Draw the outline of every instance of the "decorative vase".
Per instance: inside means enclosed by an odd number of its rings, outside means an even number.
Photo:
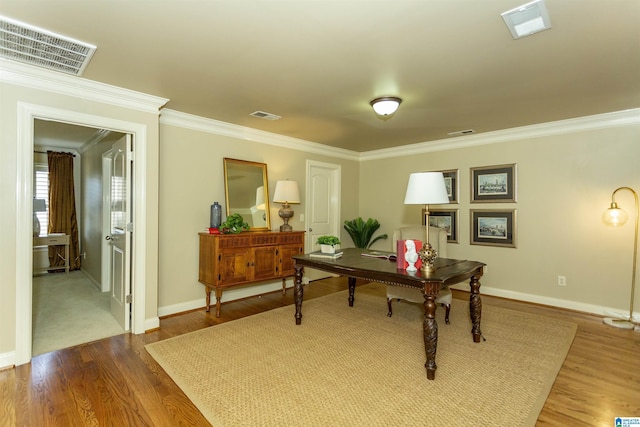
[[[216,229],[220,227],[221,223],[221,219],[222,215],[221,210],[221,205],[217,202],[213,202],[215,204],[211,205],[210,218],[210,228],[214,228]]]

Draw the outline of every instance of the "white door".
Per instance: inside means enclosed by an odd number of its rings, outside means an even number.
[[[322,235],[331,235],[340,236],[340,202],[341,166],[339,165],[307,160],[306,199],[307,212],[306,221],[305,252],[309,253],[320,249],[316,242],[318,237]],[[312,269],[305,269],[305,281],[317,280],[331,275],[327,273]]]
[[[113,144],[111,152],[112,158],[112,164],[110,182],[110,234],[106,238],[111,248],[110,265],[111,312],[126,332],[130,329],[131,293],[130,271],[131,267],[130,254],[132,225],[131,220],[131,187],[130,183],[131,167],[131,136],[127,135]]]

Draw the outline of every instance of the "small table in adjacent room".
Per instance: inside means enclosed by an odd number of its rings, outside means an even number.
[[[34,251],[37,247],[48,246],[60,246],[64,245],[64,249],[65,253],[64,258],[64,266],[46,267],[34,269],[34,274],[55,270],[64,270],[68,275],[70,268],[69,251],[70,239],[70,235],[62,234],[49,234],[49,235],[34,237],[33,240],[33,247]]]
[[[483,263],[474,261],[437,258],[435,262],[436,271],[425,276],[421,271],[410,273],[396,268],[396,263],[383,259],[362,256],[362,253],[372,252],[365,249],[351,248],[343,250],[342,258],[332,259],[315,258],[308,255],[298,255],[293,257],[295,264],[294,299],[296,308],[295,317],[296,324],[301,325],[302,315],[303,289],[302,283],[303,267],[308,267],[348,277],[349,294],[348,305],[353,307],[356,278],[398,286],[405,286],[421,290],[425,296],[424,333],[427,378],[432,381],[435,377],[436,365],[435,361],[438,335],[438,329],[435,317],[436,305],[435,300],[440,290],[448,286],[469,279],[471,291],[470,298],[470,314],[472,325],[473,342],[480,342],[481,338],[480,324],[482,305],[479,291],[480,285],[479,280],[483,273]]]

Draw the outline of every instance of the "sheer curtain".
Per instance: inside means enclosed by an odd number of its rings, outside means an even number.
[[[63,233],[71,236],[70,240],[69,255],[70,270],[80,269],[78,230],[75,203],[74,181],[73,166],[73,155],[69,153],[52,152],[48,150],[49,186],[49,216],[48,233]],[[50,266],[64,266],[64,247],[50,246],[49,251]]]

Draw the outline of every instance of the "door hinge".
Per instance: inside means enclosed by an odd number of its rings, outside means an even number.
[[[126,231],[129,232],[133,232],[133,223],[127,223],[126,227]]]
[[[134,161],[134,152],[132,151],[128,151],[127,154],[127,161],[132,162]]]
[[[132,303],[132,294],[128,294],[125,299],[125,302],[129,304]]]

